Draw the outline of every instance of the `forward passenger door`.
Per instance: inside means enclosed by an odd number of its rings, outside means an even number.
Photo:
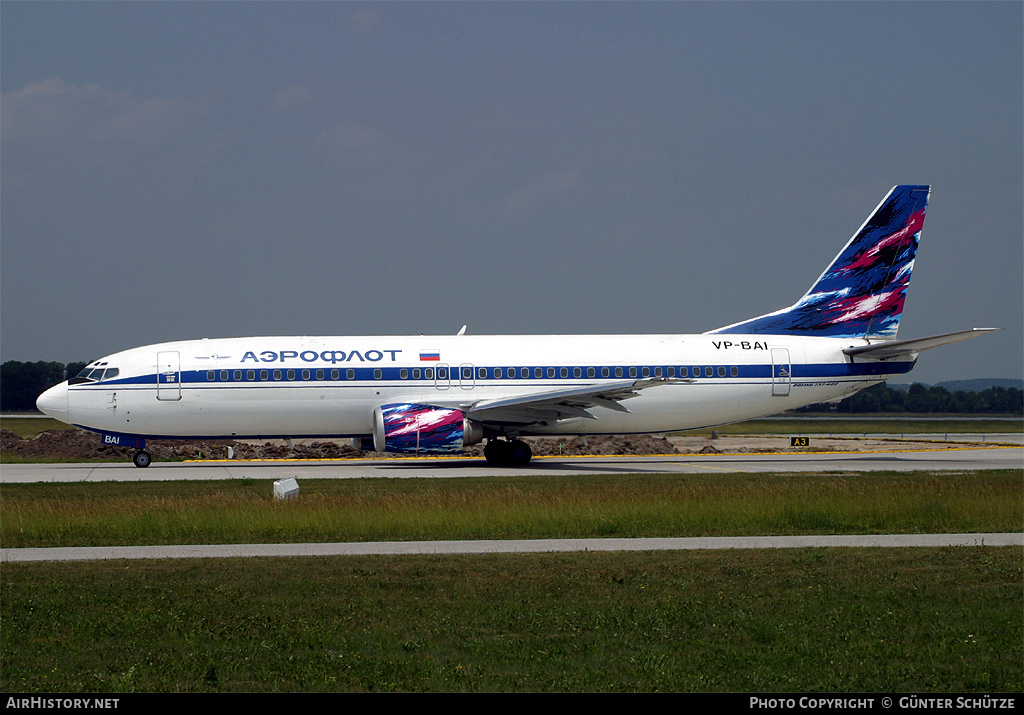
[[[180,356],[178,351],[162,351],[157,353],[157,399],[163,401],[176,401],[181,399],[180,362]]]

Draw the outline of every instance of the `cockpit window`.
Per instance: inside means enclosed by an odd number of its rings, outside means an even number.
[[[108,363],[103,362],[90,365],[85,368],[75,377],[68,381],[70,385],[107,380],[116,377],[119,373],[119,369],[115,367],[105,367]]]

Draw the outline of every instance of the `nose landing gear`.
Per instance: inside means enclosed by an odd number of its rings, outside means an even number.
[[[148,451],[141,450],[134,453],[132,460],[135,466],[140,468],[144,468],[149,466],[152,460],[152,456]]]

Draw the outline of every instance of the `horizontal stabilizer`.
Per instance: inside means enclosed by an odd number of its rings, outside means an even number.
[[[916,339],[884,342],[847,348],[842,351],[852,357],[866,357],[874,359],[886,359],[914,354],[925,350],[987,334],[1000,328],[975,328],[970,330]]]

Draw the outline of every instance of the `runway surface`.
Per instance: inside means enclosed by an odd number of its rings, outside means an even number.
[[[128,481],[132,482],[184,480],[255,479],[449,478],[633,473],[804,472],[917,471],[955,471],[993,469],[1019,469],[1024,467],[1024,448],[1018,446],[984,448],[963,448],[875,452],[855,451],[840,453],[733,454],[636,456],[538,457],[524,468],[490,468],[482,458],[414,458],[288,461],[219,461],[155,463],[142,470],[129,463],[10,464],[0,467],[0,483]]]

